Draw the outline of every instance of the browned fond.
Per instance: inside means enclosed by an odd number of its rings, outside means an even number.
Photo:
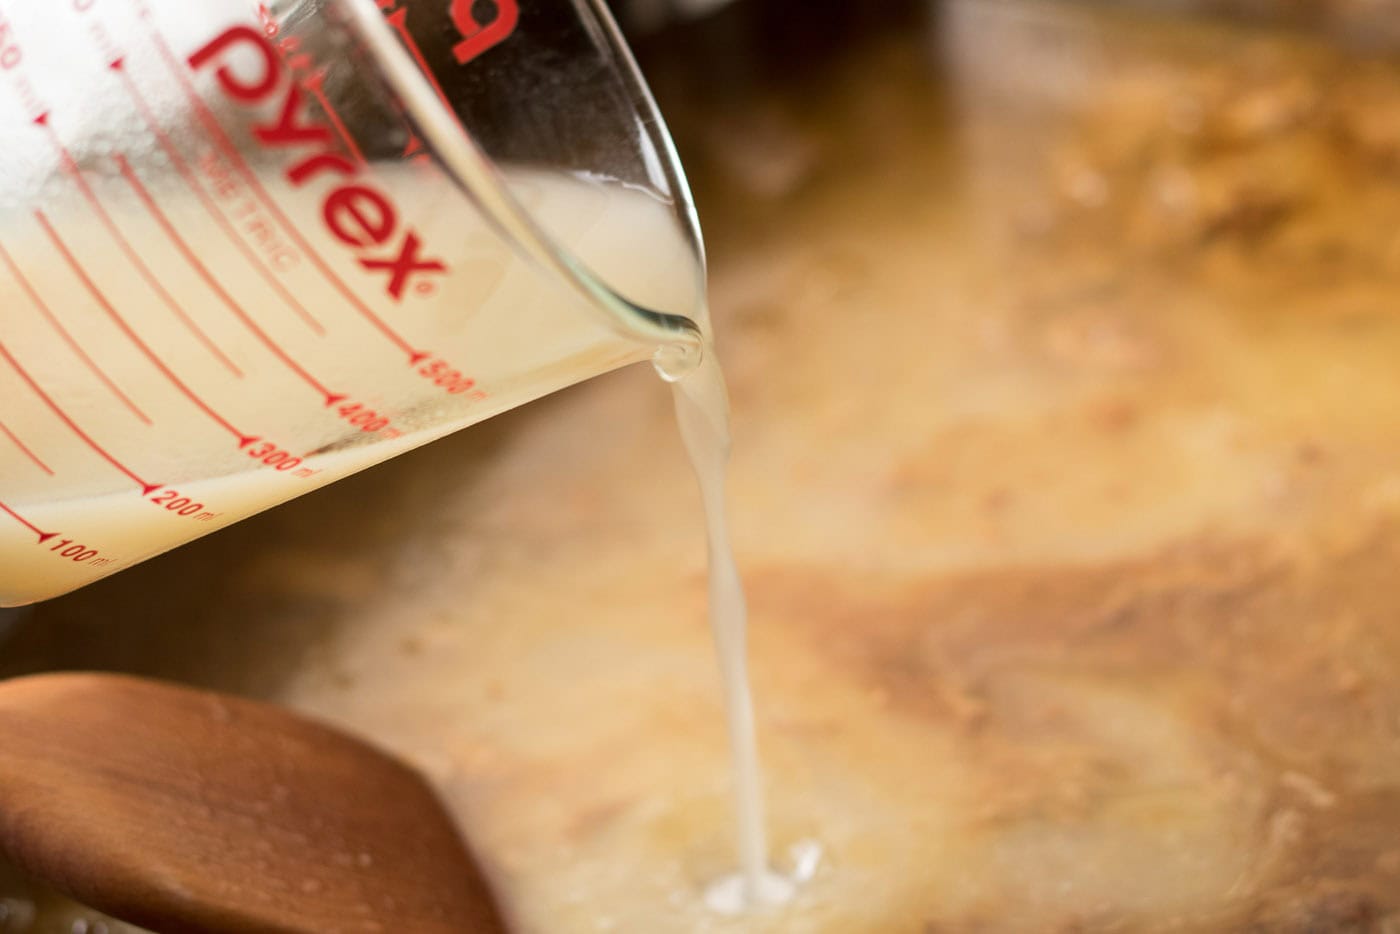
[[[673,80],[663,61],[657,89],[680,130],[711,248],[716,322],[736,401],[734,524],[754,603],[754,670],[778,861],[802,838],[822,842],[824,864],[790,910],[731,921],[708,915],[697,893],[732,865],[726,750],[703,612],[703,551],[698,510],[662,389],[644,369],[594,381],[40,611],[11,649],[12,665],[109,664],[276,696],[369,734],[428,771],[473,834],[528,932],[1393,931],[1400,922],[1400,445],[1400,185],[1400,77],[1391,63],[1285,36],[1125,17],[1098,5],[968,0],[814,71],[725,57],[729,34]]]

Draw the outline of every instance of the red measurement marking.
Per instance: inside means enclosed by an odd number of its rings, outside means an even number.
[[[364,164],[366,160],[340,115],[329,99],[324,90],[325,71],[321,69],[308,77],[302,83],[302,87],[313,96],[327,117],[333,128],[344,144],[355,161]]]
[[[43,461],[25,444],[2,422],[0,422],[0,431],[23,453],[39,468],[50,476],[54,476],[54,471]]]
[[[347,395],[332,392],[312,376],[263,330],[228,292],[198,258],[188,243],[179,233],[124,157],[118,154],[115,158],[120,171],[144,206],[192,267],[244,325],[280,360],[323,397],[326,407],[331,406],[346,399]]]
[[[4,247],[0,245],[0,259],[38,310],[58,333],[60,337],[120,402],[145,424],[151,425],[152,421],[115,383],[90,356],[86,353],[37,292]]]
[[[245,448],[259,439],[241,431],[213,409],[173,372],[168,366],[131,327],[116,309],[105,294],[96,284],[52,226],[42,211],[36,211],[35,216],[57,250],[98,304],[121,330],[162,374],[192,403],[217,424],[238,439],[240,448]]]
[[[421,73],[428,81],[443,105],[451,112],[455,111],[415,39],[407,27],[408,7],[389,10],[397,0],[378,0],[380,9],[386,11],[386,20],[398,33],[403,43],[418,65]],[[436,167],[419,136],[411,131],[409,141],[406,145],[401,157],[405,159],[410,159],[420,166]]]
[[[162,484],[148,483],[108,452],[79,426],[72,419],[39,385],[2,343],[0,343],[0,354],[20,376],[23,380],[60,419],[92,449],[122,473],[143,488],[144,494],[148,495],[161,488]]]
[[[292,310],[319,335],[325,335],[325,328],[260,260],[209,197],[187,162],[179,153],[160,124],[153,110],[133,79],[124,68],[124,59],[118,57],[109,67],[120,76],[128,92],[162,150],[210,215],[233,243],[263,278]]]
[[[426,77],[439,98],[450,112],[455,112],[453,106],[439,83],[420,48],[407,26],[408,7],[394,10],[386,15],[386,21],[397,31],[406,47],[418,65],[422,74]],[[386,4],[381,3],[381,9]]]
[[[58,153],[63,171],[75,184],[127,258],[175,316],[196,338],[215,357],[232,373],[240,379],[245,375],[189,315],[155,276],[111,218],[82,174],[71,154],[58,137],[46,115],[38,121]]]
[[[242,177],[265,207],[283,226],[291,238],[333,287],[376,329],[408,356],[410,365],[415,365],[431,355],[416,349],[363,302],[312,247],[268,193],[193,85],[182,64],[159,33],[152,30],[151,38],[172,73],[184,91],[191,107],[205,128],[213,144],[222,151],[228,161]]]
[[[58,533],[44,532],[25,519],[1,501],[0,504],[0,510],[6,513],[38,536],[38,543],[43,544],[57,536]]]

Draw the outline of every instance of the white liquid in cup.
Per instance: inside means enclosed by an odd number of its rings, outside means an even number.
[[[246,469],[217,476],[180,479],[152,472],[151,479],[174,481],[147,497],[129,484],[108,493],[113,481],[113,468],[63,425],[12,369],[0,366],[3,424],[26,449],[0,437],[6,505],[50,538],[36,545],[34,531],[18,522],[0,522],[0,595],[29,600],[60,594],[306,492],[276,470]],[[434,334],[420,330],[434,319],[421,319],[417,336],[424,344],[463,345],[479,384],[496,392],[474,409],[390,439],[311,455],[304,462],[320,486],[524,401],[639,356],[575,309],[561,290],[559,308],[542,307],[537,276],[482,226],[458,234],[464,249],[448,262],[472,268],[461,317],[441,320]],[[701,485],[709,535],[710,617],[722,670],[733,759],[740,874],[719,884],[709,900],[722,912],[786,900],[793,884],[768,870],[763,800],[746,661],[746,610],[724,516],[724,482],[729,450],[728,405],[718,364],[711,353],[701,367],[673,386],[681,431]],[[24,287],[39,295],[76,344],[155,426],[183,426],[200,421],[188,398],[91,308],[92,301],[61,267],[29,263],[18,272],[0,268],[0,302],[6,309],[5,345],[26,368],[75,421],[125,459],[144,429],[95,373],[86,369]],[[641,193],[561,176],[517,174],[513,186],[533,215],[595,269],[616,272],[660,307],[684,307],[696,277],[693,255],[678,233],[669,207]],[[239,380],[172,327],[160,348],[180,377],[231,412],[256,414],[260,433],[272,438],[305,435],[307,409],[284,404],[290,381],[277,362],[191,277],[169,277],[166,286],[245,375]],[[114,296],[142,286],[128,260],[102,240],[108,233],[96,226],[65,225],[60,235],[91,278]],[[189,241],[206,244],[208,266],[223,269],[216,249],[222,236],[195,199],[167,200],[160,207]],[[341,343],[319,372],[376,375],[383,370],[382,347],[367,341]],[[303,359],[315,358],[314,342],[288,314],[275,321],[263,311],[264,327]],[[545,380],[512,387],[508,381],[524,355],[556,362]],[[125,199],[113,198],[106,210],[119,228],[135,231],[152,222]],[[224,286],[249,308],[266,309],[268,298],[252,275]],[[22,258],[41,232],[27,229],[11,252]],[[62,557],[79,544],[99,555],[80,563]],[[396,190],[416,190],[401,169]],[[134,325],[149,332],[149,316]]]

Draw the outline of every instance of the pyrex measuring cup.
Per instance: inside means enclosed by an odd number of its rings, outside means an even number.
[[[0,0],[0,587],[0,606],[54,596],[510,407],[663,349],[663,364],[682,367],[698,353],[704,266],[689,197],[658,115],[605,9],[587,0],[353,0],[288,0],[261,6],[235,0]]]

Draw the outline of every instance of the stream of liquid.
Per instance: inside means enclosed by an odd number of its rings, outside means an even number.
[[[708,537],[709,615],[723,682],[732,760],[739,873],[720,880],[707,893],[707,903],[716,911],[731,913],[788,900],[795,887],[794,879],[771,871],[746,648],[747,610],[731,544],[726,513],[726,475],[731,445],[728,400],[722,371],[714,353],[707,349],[700,364],[678,379],[670,376],[679,428],[702,494]],[[577,226],[575,243],[587,247],[589,260],[609,264],[649,247],[660,277],[693,277],[693,260],[684,248],[662,249],[673,226],[657,203],[620,189],[598,189],[565,179],[537,175],[527,179],[531,211],[558,227]],[[81,530],[87,541],[118,544],[125,554],[138,559],[179,544],[179,528],[165,511],[125,491],[104,495],[51,498],[36,472],[33,492],[11,488],[10,500],[44,528]],[[0,526],[0,551],[8,559],[0,572],[0,593],[31,599],[59,593],[110,571],[57,561],[22,535],[24,528]],[[220,518],[208,524],[211,529],[267,508],[297,493],[274,471],[246,471],[181,483],[181,493],[203,504],[218,504]],[[182,399],[169,391],[157,370],[113,363],[112,369],[158,420],[173,424],[186,414]],[[492,331],[492,308],[516,309],[526,301],[520,294],[533,280],[506,278],[475,310],[476,332],[489,347],[512,347],[513,322]],[[322,479],[345,476],[389,456],[386,445],[366,445],[310,458]],[[36,419],[45,413],[38,405],[5,407],[9,423],[56,451],[58,442],[74,440]],[[43,318],[15,315],[8,321],[7,340],[15,347],[33,350],[36,360],[50,351]],[[258,418],[281,436],[297,435],[296,409],[262,404]],[[99,482],[105,464],[91,458],[64,463],[68,477],[81,480],[89,470]],[[121,271],[115,261],[92,266],[100,275],[115,276]],[[568,337],[561,327],[546,329],[556,342]],[[576,381],[589,373],[563,373],[564,381]],[[216,384],[206,376],[201,388],[213,394]],[[413,447],[422,439],[406,438],[400,447]],[[357,345],[342,352],[354,362]],[[9,297],[8,283],[0,282],[0,295]],[[434,430],[438,434],[457,426],[448,424]],[[502,351],[497,362],[514,359]],[[245,385],[239,398],[252,396]],[[244,362],[253,383],[253,366]]]
[[[730,412],[723,372],[712,350],[707,350],[699,367],[672,384],[678,425],[701,491],[707,531],[709,576],[708,583],[709,618],[725,690],[725,705],[732,760],[739,867],[739,873],[718,880],[707,892],[706,901],[715,910],[730,915],[755,907],[780,904],[792,898],[799,879],[783,876],[770,869],[764,798],[747,657],[747,606],[728,528],[726,482],[731,447]]]

